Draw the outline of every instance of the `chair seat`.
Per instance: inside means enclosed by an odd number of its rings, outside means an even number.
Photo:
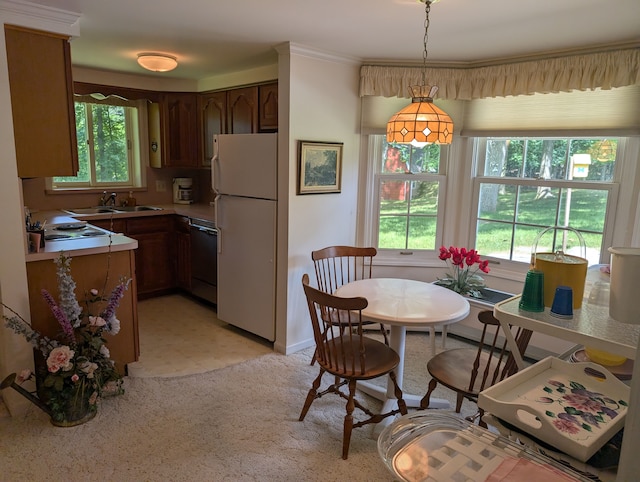
[[[336,326],[340,326],[342,324],[340,320],[344,320],[344,315],[336,311],[332,311],[330,314],[322,313],[322,318],[323,320],[332,324]],[[382,322],[374,320],[369,320],[363,317],[362,322],[363,325],[378,324]]]
[[[355,346],[349,345],[342,347],[337,347],[337,356],[333,357],[334,360],[338,359],[337,364],[332,365],[318,359],[319,365],[329,373],[341,377],[347,377],[361,380],[365,380],[375,378],[387,373],[397,367],[400,361],[399,356],[393,349],[379,341],[364,337],[364,346],[366,354],[366,371],[362,373],[358,370],[357,363],[355,373],[351,361],[353,358],[358,359],[359,346],[356,342]],[[347,365],[346,367],[343,360],[347,360]]]
[[[470,349],[463,348],[459,349],[454,349],[443,352],[431,358],[427,364],[427,368],[431,376],[437,379],[440,383],[457,392],[461,392],[468,396],[477,398],[479,392],[479,388],[482,384],[483,372],[479,371],[476,378],[473,389],[469,389],[470,379],[474,363],[477,356],[478,349]],[[492,374],[496,365],[499,361],[497,357],[488,355],[488,353],[481,353],[480,370],[483,370],[490,358],[492,358],[489,373]],[[490,381],[487,386],[491,385]]]

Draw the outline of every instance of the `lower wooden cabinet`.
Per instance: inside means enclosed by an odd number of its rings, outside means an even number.
[[[187,291],[191,291],[191,280],[192,276],[191,265],[191,242],[189,224],[189,218],[181,216],[177,216],[175,221],[176,243],[176,282],[179,288]]]
[[[138,248],[135,255],[135,269],[138,298],[141,299],[170,292],[175,286],[174,278],[175,274],[174,215],[166,215],[139,217],[114,220],[113,223],[107,220],[91,221],[90,223],[103,228],[123,233],[127,236],[138,241]]]
[[[134,250],[80,256],[72,256],[70,267],[76,286],[76,296],[80,304],[84,298],[83,294],[94,288],[100,290],[104,285],[107,296],[118,282],[121,276],[134,278]],[[56,263],[51,260],[34,261],[26,263],[31,318],[33,328],[46,336],[55,338],[61,329],[40,291],[45,288],[57,299],[58,294],[57,285]],[[125,292],[117,310],[116,315],[121,325],[120,332],[114,336],[105,335],[107,346],[119,372],[125,376],[126,364],[137,361],[139,356],[139,345],[137,312],[136,283],[131,283]],[[109,269],[109,279],[106,287],[104,280]]]
[[[172,270],[170,263],[166,262],[171,258],[171,233],[151,233],[145,234],[128,235],[138,241],[138,250],[136,258],[136,275],[138,283],[138,294],[139,298],[143,298],[153,294],[159,294],[162,292],[167,292],[173,288]]]

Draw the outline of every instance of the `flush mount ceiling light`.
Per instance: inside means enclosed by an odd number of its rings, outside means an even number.
[[[422,84],[417,86],[411,86],[412,103],[393,115],[387,123],[387,143],[411,144],[419,148],[432,143],[443,144],[451,144],[453,132],[453,123],[449,115],[433,104],[433,98],[439,87],[426,85],[426,70],[429,17],[431,4],[439,0],[418,0],[425,4],[425,28],[423,46]]]
[[[138,53],[138,63],[145,69],[156,72],[166,72],[174,69],[178,66],[177,58],[173,56],[165,54],[148,52]]]

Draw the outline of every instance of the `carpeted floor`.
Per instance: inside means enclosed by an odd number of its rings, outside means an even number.
[[[304,422],[297,421],[304,398],[318,369],[309,365],[312,348],[287,356],[271,352],[207,372],[174,377],[126,377],[124,395],[103,400],[96,418],[81,426],[61,429],[51,426],[45,414],[35,408],[25,416],[0,418],[0,480],[9,482],[31,480],[63,479],[70,481],[264,481],[333,481],[352,480],[393,481],[378,454],[372,426],[355,429],[352,438],[349,460],[341,460],[342,422],[344,415],[344,402],[336,397],[328,396],[314,402]],[[429,336],[425,332],[408,335],[405,372],[405,391],[423,394],[427,385],[426,363],[429,352]],[[475,413],[475,405],[465,401],[462,415]],[[449,390],[438,388],[436,396],[454,400]],[[381,403],[366,396],[365,401],[377,410]],[[461,343],[454,339],[448,339],[449,349]],[[165,354],[169,359],[174,356],[169,349]]]

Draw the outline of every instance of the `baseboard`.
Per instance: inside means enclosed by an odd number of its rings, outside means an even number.
[[[292,354],[310,347],[314,346],[315,342],[313,339],[309,339],[297,343],[292,345],[285,345],[281,344],[276,341],[274,344],[274,351],[288,355]]]

